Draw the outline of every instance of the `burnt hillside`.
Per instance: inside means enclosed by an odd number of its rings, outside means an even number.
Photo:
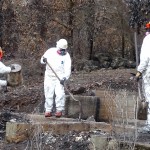
[[[103,53],[108,53],[112,57],[116,56],[118,57],[127,58],[130,60],[134,60],[134,50],[133,33],[130,28],[129,25],[128,9],[125,3],[119,0],[109,0],[105,1],[99,0],[75,0],[77,1],[69,0],[50,0],[52,1],[44,0],[39,1],[37,0],[12,0],[14,1],[6,0],[2,0],[0,3],[0,18],[1,22],[0,35],[0,44],[5,53],[6,58],[22,58],[28,59],[30,58],[38,60],[46,49],[50,47],[55,46],[55,42],[60,38],[66,38],[69,43],[69,51],[73,59],[73,63],[76,64],[79,59],[92,60],[95,54],[100,52]]]

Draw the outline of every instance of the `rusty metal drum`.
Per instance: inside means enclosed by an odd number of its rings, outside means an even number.
[[[8,74],[7,75],[7,82],[9,86],[17,86],[22,84],[23,80],[22,73],[22,69],[21,65],[17,64],[11,64],[16,68],[14,69]]]

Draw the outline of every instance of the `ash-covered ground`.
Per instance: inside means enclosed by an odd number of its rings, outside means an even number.
[[[0,118],[0,146],[2,150],[12,150],[21,149],[19,150],[25,149],[27,150],[40,148],[44,150],[61,150],[59,149],[68,150],[92,150],[93,146],[91,140],[90,142],[91,135],[97,134],[101,135],[107,134],[102,131],[86,132],[79,132],[71,131],[67,134],[63,135],[54,135],[47,133],[42,133],[38,135],[39,141],[35,138],[19,143],[14,143],[8,144],[5,140],[5,128],[6,122],[11,120],[20,121],[23,119],[22,114],[33,113],[39,111],[39,107],[42,108],[44,101],[44,94],[43,83],[44,77],[43,75],[44,73],[42,69],[38,73],[34,74],[28,74],[25,72],[23,72],[23,77],[24,81],[23,84],[17,87],[8,87],[8,92],[1,91],[0,98],[1,101],[0,106],[1,113]],[[94,95],[93,91],[101,89],[114,89],[116,90],[121,89],[125,89],[131,91],[137,91],[137,85],[136,81],[131,78],[132,77],[131,73],[135,73],[137,71],[134,69],[114,69],[116,70],[108,69],[102,69],[98,70],[89,72],[81,71],[80,72],[76,71],[72,72],[70,79],[66,83],[68,88],[72,94],[83,95]],[[148,131],[147,133],[142,133],[138,139],[138,141],[145,142],[149,143],[150,139],[150,135]],[[20,113],[21,116],[9,115],[13,113]],[[24,120],[27,121],[29,120]]]

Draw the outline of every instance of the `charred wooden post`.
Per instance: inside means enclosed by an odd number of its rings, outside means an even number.
[[[19,64],[11,64],[14,65],[15,69],[13,70],[11,70],[13,71],[8,74],[7,75],[7,81],[9,86],[17,86],[22,84],[23,80],[22,74],[21,67]]]

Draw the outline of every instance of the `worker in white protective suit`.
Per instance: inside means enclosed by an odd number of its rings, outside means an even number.
[[[140,63],[138,67],[137,66],[137,71],[136,75],[137,81],[142,75],[143,92],[146,100],[150,105],[150,33],[149,35],[150,31],[150,22],[146,24],[146,30],[147,30],[145,38],[144,37],[141,49],[140,58]],[[148,115],[148,121],[150,124],[150,115]],[[150,111],[147,112],[150,114]],[[149,108],[148,110],[150,110]]]
[[[69,79],[71,72],[71,59],[69,54],[66,49],[67,49],[68,45],[67,41],[65,39],[61,39],[56,43],[56,47],[53,47],[47,50],[41,58],[41,64],[46,64],[46,67],[44,81],[44,85],[45,103],[45,117],[51,117],[52,115],[53,102],[54,102],[53,98],[55,93],[55,101],[56,109],[55,116],[57,117],[61,117],[62,115],[63,110],[64,112],[65,98],[64,85],[65,81]],[[55,72],[59,78],[59,79],[56,77]],[[51,69],[50,67],[51,65]],[[53,68],[53,72],[52,70]]]
[[[0,74],[5,74],[9,73],[14,69],[16,68],[12,65],[10,67],[5,65],[4,64],[1,60],[2,60],[3,54],[2,48],[0,46]],[[5,92],[7,92],[7,84],[8,84],[6,80],[0,80],[0,87],[3,87]]]

